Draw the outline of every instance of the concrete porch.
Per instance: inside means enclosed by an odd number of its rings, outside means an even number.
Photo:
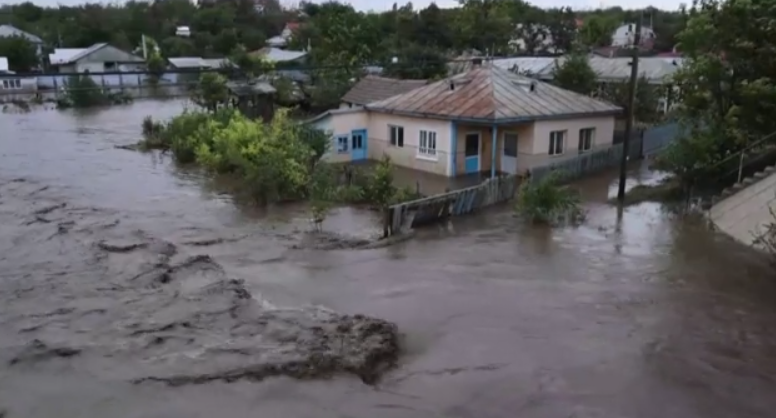
[[[470,177],[483,174],[487,177],[495,177],[498,173],[511,174],[520,174],[525,171],[520,166],[518,159],[520,154],[528,155],[533,153],[533,122],[517,124],[476,124],[453,121],[451,128],[451,177],[465,176]]]

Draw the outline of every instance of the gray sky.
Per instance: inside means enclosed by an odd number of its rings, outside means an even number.
[[[550,7],[571,6],[574,10],[617,6],[634,9],[652,6],[666,10],[678,10],[681,0],[533,0],[529,2],[542,7]],[[352,4],[356,8],[360,10],[386,10],[391,8],[394,2],[391,0],[344,0],[344,2]],[[54,6],[58,4],[67,5],[73,5],[87,2],[82,0],[32,0],[32,2],[39,5]],[[425,8],[433,0],[416,0],[412,2],[416,9]],[[457,0],[437,0],[436,3],[441,7],[449,7],[457,4]],[[10,4],[24,2],[15,0],[0,0],[0,4]],[[292,0],[282,0],[283,3],[290,2],[295,2]],[[406,0],[398,2],[400,5],[406,3]],[[96,1],[92,0],[91,2],[108,2],[106,1]],[[323,2],[323,0],[313,0],[316,2]]]

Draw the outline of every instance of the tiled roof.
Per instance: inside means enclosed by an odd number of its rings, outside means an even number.
[[[425,80],[402,80],[369,75],[362,79],[342,97],[342,101],[359,105],[364,105],[389,98],[419,88],[429,83]]]
[[[418,116],[465,120],[480,122],[495,122],[526,121],[549,118],[557,118],[620,113],[622,109],[610,103],[579,94],[486,64],[472,70],[366,106],[370,110]]]

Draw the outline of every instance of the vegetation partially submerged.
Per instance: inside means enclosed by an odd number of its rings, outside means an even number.
[[[132,97],[122,92],[114,92],[106,91],[93,80],[89,74],[73,75],[67,78],[66,85],[64,89],[64,96],[57,100],[57,107],[61,109],[70,108],[83,108],[116,104],[126,104],[132,102]]]
[[[555,225],[561,223],[574,223],[583,220],[584,213],[581,207],[581,201],[578,191],[562,184],[562,175],[557,171],[539,180],[530,180],[523,184],[519,189],[516,211],[521,218],[530,223]]]
[[[166,122],[155,121],[149,116],[143,122],[144,140],[138,144],[138,149],[170,151],[178,163],[198,165],[213,173],[233,175],[243,180],[245,191],[260,204],[265,204],[297,200],[310,200],[314,220],[319,226],[329,209],[338,203],[361,204],[381,208],[393,203],[418,197],[411,189],[398,188],[394,185],[391,162],[387,157],[370,170],[326,163],[323,158],[330,144],[329,134],[298,123],[289,118],[287,109],[280,109],[269,123],[249,119],[236,110],[228,108],[219,108],[212,112],[188,111]]]

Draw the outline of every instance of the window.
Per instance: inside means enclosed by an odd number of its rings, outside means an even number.
[[[437,158],[437,137],[436,132],[430,131],[421,130],[419,134],[419,139],[418,156],[421,157],[435,159]]]
[[[579,140],[578,149],[580,153],[591,150],[594,142],[595,132],[595,128],[583,128],[585,129],[580,129],[579,134]]]
[[[398,147],[404,147],[404,132],[403,127],[397,126],[389,126],[390,138],[390,145]]]
[[[348,151],[348,143],[349,139],[348,136],[340,136],[338,137],[337,138],[337,152],[340,153],[347,153]]]
[[[20,79],[3,79],[2,82],[2,88],[5,89],[21,89],[21,83]]]
[[[517,157],[518,152],[517,149],[518,135],[515,133],[504,133],[504,156],[511,157]]]
[[[564,153],[564,145],[566,133],[565,131],[554,131],[550,133],[549,146],[549,155],[558,155]]]

